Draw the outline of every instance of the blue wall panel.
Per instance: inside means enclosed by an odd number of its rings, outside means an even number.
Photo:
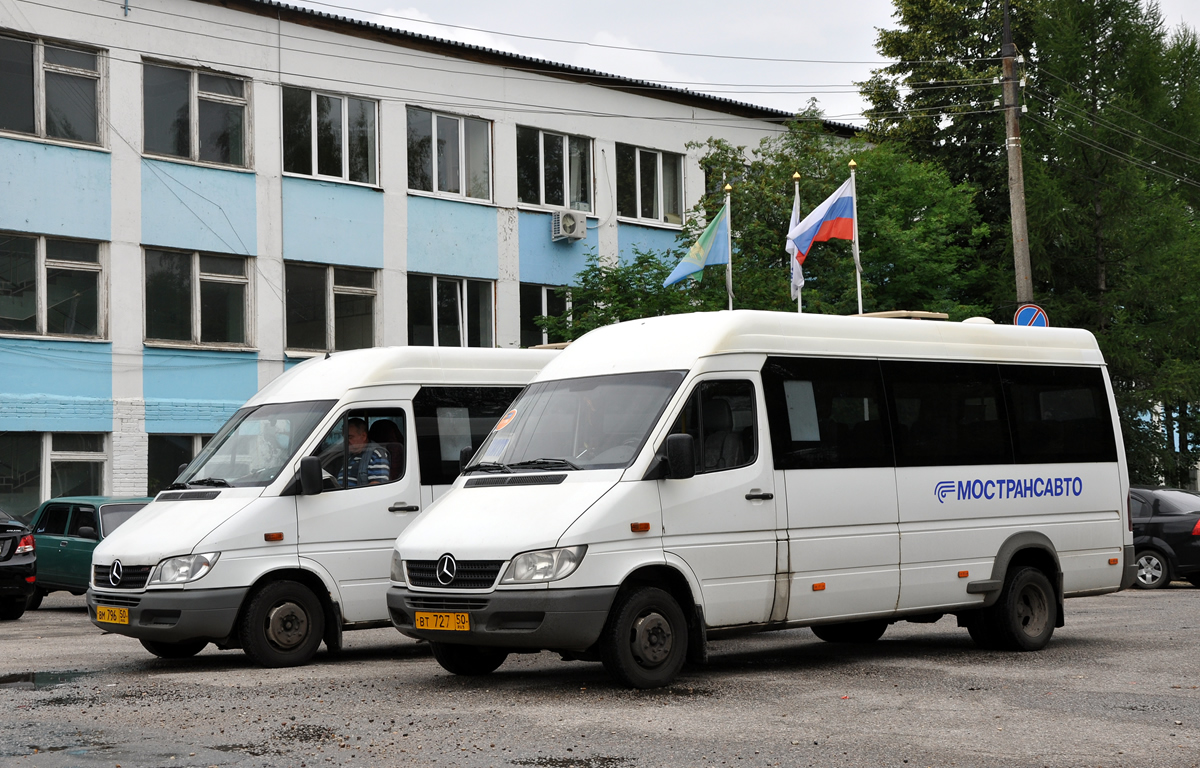
[[[383,267],[383,233],[384,195],[378,190],[357,186],[290,177],[284,177],[282,185],[283,226],[283,254],[285,259],[378,269]]]
[[[113,417],[112,384],[112,346],[107,343],[97,343],[7,338],[0,340],[0,431],[71,432],[111,432]]]
[[[106,241],[111,239],[111,157],[108,153],[12,139],[0,138],[0,229],[83,238]]]
[[[498,279],[498,256],[497,209],[489,206],[410,195],[408,199],[408,270],[412,272],[490,279]]]
[[[520,281],[548,285],[566,285],[572,283],[575,275],[584,268],[587,256],[598,251],[598,229],[588,228],[586,239],[551,241],[550,236],[552,214],[520,211],[518,215],[518,228],[520,247]]]
[[[146,431],[151,433],[204,434],[215,432],[231,414],[258,390],[257,353],[227,352],[146,348],[143,355],[143,387],[146,406]]]
[[[678,231],[620,223],[618,227],[618,247],[620,260],[624,263],[632,261],[634,257],[634,246],[644,251],[653,251],[660,254],[664,251],[681,248],[676,239]]]
[[[141,168],[142,205],[142,242],[148,245],[248,255],[257,254],[256,197],[255,174],[144,159]]]

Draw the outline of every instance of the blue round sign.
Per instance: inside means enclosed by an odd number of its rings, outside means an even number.
[[[1027,326],[1048,327],[1048,317],[1045,311],[1039,306],[1032,304],[1025,304],[1018,308],[1014,317],[1014,324],[1020,326]]]

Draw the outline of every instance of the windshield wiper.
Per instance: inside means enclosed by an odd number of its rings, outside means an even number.
[[[487,472],[496,472],[511,473],[510,467],[506,464],[495,462],[485,461],[473,464],[467,467],[463,471],[464,474],[477,470]]]
[[[210,477],[197,480],[188,481],[187,485],[190,486],[194,485],[220,487],[232,487],[227,481],[221,478]]]
[[[166,490],[186,490],[189,486],[185,483],[173,483],[167,487]]]
[[[559,469],[567,468],[573,470],[582,470],[583,468],[577,464],[567,459],[561,458],[550,458],[540,458],[514,463],[508,466],[513,469],[521,468],[540,469],[550,469],[554,468]]]

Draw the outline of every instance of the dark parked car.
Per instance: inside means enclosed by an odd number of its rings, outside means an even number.
[[[63,497],[45,501],[29,518],[39,554],[39,571],[36,591],[29,603],[29,609],[36,609],[46,594],[58,590],[65,590],[80,596],[87,590],[91,575],[91,557],[97,543],[149,503],[151,498]]]
[[[1135,558],[1139,570],[1135,586],[1145,589],[1161,588],[1174,579],[1185,579],[1200,587],[1200,493],[1172,488],[1134,488],[1130,494],[1131,511],[1134,533]]]
[[[29,527],[0,510],[0,620],[14,620],[22,615],[36,587],[36,558],[34,538]]]

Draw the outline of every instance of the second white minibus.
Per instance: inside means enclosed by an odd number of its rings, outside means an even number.
[[[659,687],[673,680],[686,659],[704,660],[708,641],[738,633],[809,626],[826,642],[874,642],[896,620],[927,622],[951,613],[982,647],[1039,650],[1063,622],[1063,598],[1116,591],[1130,584],[1135,572],[1127,506],[1128,483],[1117,413],[1104,361],[1093,336],[1082,330],[819,315],[736,311],[662,317],[623,323],[587,333],[547,366],[501,419],[450,492],[397,539],[387,599],[393,624],[404,634],[429,640],[438,663],[455,674],[484,674],[497,668],[510,652],[553,650],[570,659],[600,660],[614,677],[633,687]]]

